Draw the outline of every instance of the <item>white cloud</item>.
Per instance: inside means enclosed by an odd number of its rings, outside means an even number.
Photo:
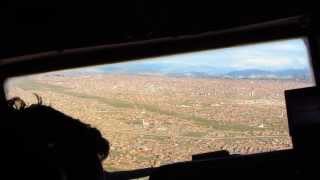
[[[247,68],[264,68],[262,69],[269,68],[273,68],[277,69],[280,68],[289,67],[293,65],[291,60],[287,58],[274,58],[270,59],[270,58],[259,57],[251,58],[253,57],[246,59],[242,59],[238,61],[234,61],[230,66],[236,68],[244,69]]]
[[[294,39],[296,40],[291,40],[272,42],[243,46],[214,50],[212,50],[190,53],[146,59],[139,61],[117,64],[125,66],[128,64],[149,64],[164,65],[170,67],[175,67],[182,68],[187,66],[192,67],[197,67],[228,68],[250,69],[254,68],[270,70],[275,70],[291,68],[297,69],[298,68],[308,68],[309,61],[306,47],[302,39]],[[89,68],[89,71],[102,71],[99,67]]]

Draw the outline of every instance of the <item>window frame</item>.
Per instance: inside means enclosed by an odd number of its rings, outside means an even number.
[[[304,15],[277,20],[219,31],[211,32],[207,32],[196,35],[172,37],[142,41],[108,45],[62,50],[58,50],[4,59],[0,60],[0,81],[1,85],[0,96],[0,107],[6,107],[5,84],[6,79],[13,77],[47,72],[59,70],[104,64],[110,64],[119,62],[132,61],[139,59],[146,58],[156,57],[175,54],[214,49],[224,48],[234,46],[273,41],[305,37],[315,81],[317,87],[320,83],[320,71],[314,70],[320,68],[320,63],[316,60],[320,58],[320,36],[317,31],[317,22],[313,20],[311,16],[302,16]]]

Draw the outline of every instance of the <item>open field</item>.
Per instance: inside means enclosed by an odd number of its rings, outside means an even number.
[[[179,78],[160,76],[106,75],[108,74],[70,76],[45,74],[19,79],[13,79],[7,83],[8,97],[19,96],[29,103],[34,103],[36,99],[31,93],[36,93],[43,97],[45,103],[73,117],[77,118],[98,128],[111,144],[111,152],[109,158],[103,163],[108,170],[126,170],[160,165],[180,161],[191,160],[191,155],[201,153],[220,150],[228,150],[232,153],[246,154],[291,148],[291,144],[288,132],[283,90],[310,86],[310,83],[292,80],[247,80]]]

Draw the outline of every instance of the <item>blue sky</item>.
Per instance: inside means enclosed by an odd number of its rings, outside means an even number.
[[[97,71],[95,72],[103,71],[105,72],[111,69],[120,69],[123,71],[127,71],[138,66],[141,67],[149,67],[155,70],[158,68],[169,72],[178,69],[194,69],[200,71],[203,69],[214,69],[218,72],[222,72],[230,70],[258,69],[265,70],[274,70],[274,71],[286,69],[309,69],[309,61],[307,49],[303,40],[301,39],[294,39],[292,40],[287,40],[256,44],[227,48],[189,53],[145,59],[137,61],[100,66],[86,68],[85,71]]]

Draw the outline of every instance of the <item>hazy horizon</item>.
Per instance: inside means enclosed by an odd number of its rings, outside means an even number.
[[[107,73],[130,74],[158,74],[191,73],[204,73],[210,75],[222,75],[234,71],[248,70],[253,69],[257,70],[273,72],[285,70],[303,70],[308,73],[311,71],[307,49],[303,39],[294,39],[290,40],[287,40],[241,46],[219,49],[195,52],[152,58],[148,58],[134,61],[103,65],[81,68],[62,71],[65,72]]]

